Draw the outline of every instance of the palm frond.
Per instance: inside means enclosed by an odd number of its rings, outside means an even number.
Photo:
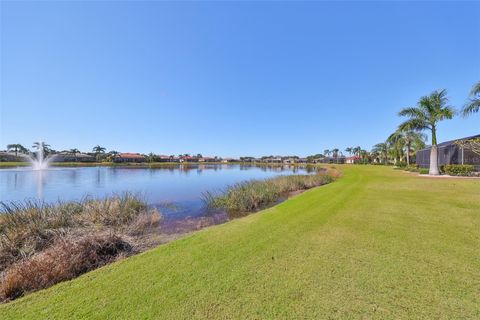
[[[399,125],[398,129],[401,131],[414,130],[419,131],[429,129],[431,128],[426,120],[423,120],[415,118],[412,118],[405,121]]]
[[[480,95],[480,81],[474,85],[470,93],[471,96],[474,97],[477,95]]]
[[[411,118],[425,119],[427,118],[425,113],[420,108],[416,107],[407,107],[403,109],[397,114],[400,116],[405,116]]]
[[[479,112],[480,110],[480,99],[471,99],[469,103],[462,109],[462,115],[465,117],[473,113]]]

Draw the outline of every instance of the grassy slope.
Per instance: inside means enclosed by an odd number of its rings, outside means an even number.
[[[0,307],[0,318],[10,319],[31,318],[126,318],[137,319],[160,318],[336,318],[480,318],[480,180],[428,179],[382,167],[345,167],[345,176],[336,183],[309,191],[269,210],[201,231],[193,235],[88,274],[82,277]]]

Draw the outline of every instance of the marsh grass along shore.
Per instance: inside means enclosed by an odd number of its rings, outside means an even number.
[[[272,179],[241,182],[229,187],[224,191],[217,195],[209,192],[204,195],[205,201],[209,207],[219,209],[224,209],[234,213],[239,213],[256,211],[266,207],[271,204],[279,201],[279,199],[288,197],[290,193],[305,190],[330,183],[339,176],[339,172],[333,169],[329,169],[324,172],[321,171],[315,174],[307,175],[302,175],[280,176]]]

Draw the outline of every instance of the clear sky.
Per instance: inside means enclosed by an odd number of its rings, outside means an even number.
[[[396,114],[402,107],[414,105],[418,98],[436,89],[447,88],[453,106],[462,107],[474,82],[480,81],[480,2],[202,2],[59,2],[1,2],[1,89],[0,150],[8,143],[22,143],[29,148],[34,140],[42,139],[58,150],[77,148],[86,152],[98,144],[118,151],[168,154],[189,153],[226,156],[285,154],[309,155],[328,149],[360,145],[368,149],[394,131],[401,120]],[[468,119],[459,118],[440,124],[439,141],[480,133],[480,113]]]

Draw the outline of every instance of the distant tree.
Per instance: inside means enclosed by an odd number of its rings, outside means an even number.
[[[198,158],[202,158],[202,154],[199,153],[195,156]]]
[[[463,107],[462,112],[463,116],[467,116],[469,115],[480,111],[480,81],[473,86],[473,87],[470,93],[470,97],[469,102]]]
[[[352,147],[347,147],[345,150],[350,156],[352,153],[353,148]]]
[[[38,152],[40,149],[42,145],[42,147],[44,156],[46,156],[54,151],[51,149],[49,144],[41,142],[34,142],[32,146],[32,148],[37,150]]]
[[[18,157],[18,153],[28,153],[28,149],[23,146],[24,145],[18,144],[10,144],[8,145],[7,146],[7,151],[16,153],[15,154],[15,157],[19,158]]]
[[[331,151],[333,157],[336,161],[337,162],[338,162],[339,150],[338,148],[335,148],[332,150]]]
[[[360,151],[363,149],[359,146],[355,147],[352,148],[352,153],[356,156],[360,156]]]
[[[413,145],[417,150],[424,147],[425,145],[424,141],[426,141],[426,135],[422,133],[411,130],[406,130],[404,131],[398,131],[394,134],[399,141],[399,145],[403,145],[406,148],[405,153],[405,158],[407,165],[410,165],[410,157],[412,150]]]
[[[420,99],[416,107],[410,107],[402,109],[399,113],[399,116],[405,116],[409,118],[399,126],[399,131],[406,131],[411,130],[420,131],[429,130],[431,133],[432,144],[430,158],[430,164],[429,175],[439,175],[438,161],[437,132],[437,128],[438,122],[447,119],[451,119],[454,117],[455,111],[448,103],[447,90],[433,91],[429,96],[425,96]]]
[[[74,155],[76,155],[77,153],[81,153],[80,152],[78,149],[74,148],[75,149],[71,149],[67,152]]]
[[[158,156],[152,152],[150,152],[146,157],[148,162],[156,162],[158,160]]]
[[[325,149],[323,154],[324,154],[325,157],[328,157],[331,153],[332,152],[328,149]]]
[[[404,152],[405,142],[399,132],[401,131],[397,131],[393,133],[387,138],[387,142],[389,149],[389,154],[390,156],[393,160],[396,165],[399,163],[404,156]]]
[[[100,155],[105,153],[106,149],[105,147],[100,147],[102,146],[98,145],[94,147],[93,146],[92,150],[95,155],[96,160],[99,161],[100,157]]]
[[[389,146],[388,148],[388,143],[384,142],[380,143],[377,143],[377,144],[373,146],[372,153],[377,155],[379,159],[379,160],[383,162],[383,164],[387,164],[388,160],[388,152]]]
[[[361,149],[359,153],[361,158],[362,158],[362,163],[364,164],[368,164],[370,160],[370,155],[368,151],[366,150]]]

